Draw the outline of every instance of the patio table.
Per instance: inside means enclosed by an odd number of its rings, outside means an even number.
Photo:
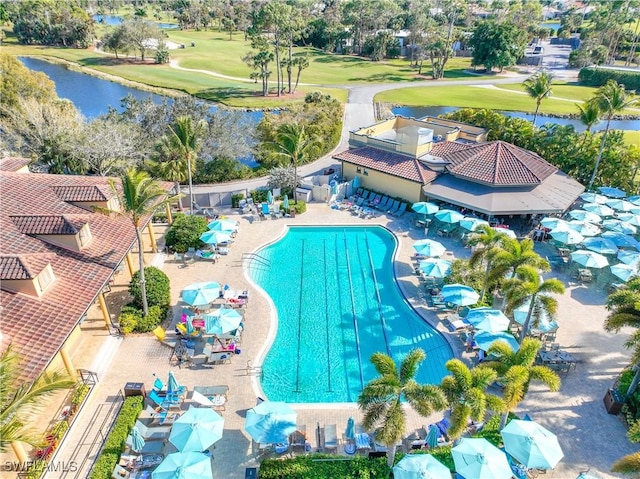
[[[539,351],[539,357],[543,363],[553,364],[555,363],[568,364],[570,368],[575,369],[578,359],[573,356],[565,351],[559,350],[552,350],[550,351]]]

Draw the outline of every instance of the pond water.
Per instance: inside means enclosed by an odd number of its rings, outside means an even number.
[[[393,114],[416,118],[422,118],[426,116],[436,116],[456,111],[461,108],[455,107],[416,107],[402,106],[393,108],[392,109]],[[546,123],[555,123],[561,125],[573,125],[577,131],[584,131],[586,128],[579,120],[567,118],[557,118],[539,114],[536,123],[538,127]],[[611,129],[630,130],[640,130],[640,120],[613,120],[611,123]],[[506,116],[525,119],[531,121],[534,115],[528,113],[509,111],[498,111]],[[606,122],[602,122],[591,130],[596,130],[605,129]]]
[[[95,22],[100,23],[111,26],[115,26],[119,25],[123,22],[124,18],[119,16],[113,15],[99,15],[97,14],[92,17]],[[179,27],[177,24],[160,22],[155,22],[160,28],[165,29],[176,29]]]
[[[548,22],[546,23],[544,22],[539,24],[540,27],[549,29],[553,29],[556,31],[558,31],[561,27],[561,23],[559,22]]]

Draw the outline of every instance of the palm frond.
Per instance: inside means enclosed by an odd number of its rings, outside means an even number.
[[[471,387],[472,383],[472,374],[468,367],[461,361],[457,359],[453,359],[446,362],[445,367],[453,376],[456,382],[459,386],[459,388],[464,389]]]
[[[632,474],[636,475],[640,473],[640,452],[637,452],[623,457],[615,462],[612,467],[610,471],[614,472],[631,475]]]
[[[401,383],[403,384],[414,377],[416,374],[420,365],[424,360],[426,356],[423,350],[419,348],[416,348],[409,352],[402,362],[400,367],[399,378]]]
[[[390,375],[397,376],[397,370],[396,365],[393,359],[389,356],[383,353],[377,352],[371,356],[370,361],[374,366],[379,375]]]
[[[475,368],[471,371],[472,379],[473,377],[472,383],[474,386],[484,390],[496,381],[497,377],[497,373],[495,370],[488,368]]]
[[[447,432],[447,434],[450,438],[455,439],[461,436],[465,431],[471,417],[471,410],[467,404],[459,403],[452,406],[450,421],[450,426]]]
[[[559,390],[561,385],[561,380],[557,373],[548,367],[547,366],[537,365],[539,366],[534,366],[529,370],[529,374],[530,380],[535,380],[540,382],[544,384],[548,387],[550,391],[554,392]]]
[[[410,388],[406,388],[404,392],[405,397],[414,410],[416,410],[421,416],[427,416],[436,411],[444,410],[447,406],[447,400],[443,391],[435,385],[419,385],[415,383]]]

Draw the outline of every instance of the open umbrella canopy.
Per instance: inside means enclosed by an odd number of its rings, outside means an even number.
[[[469,311],[465,317],[466,320],[477,329],[479,330],[491,332],[498,332],[507,330],[509,326],[510,320],[506,317],[502,311],[488,308],[477,308]]]
[[[609,263],[606,257],[598,253],[592,251],[586,250],[577,250],[569,254],[571,259],[578,264],[585,267],[594,268],[602,268],[608,265]]]
[[[219,308],[210,313],[204,315],[205,329],[206,334],[225,334],[235,330],[238,328],[242,321],[243,317],[237,310],[230,308]]]
[[[228,233],[220,231],[214,231],[210,230],[205,232],[200,236],[200,240],[207,244],[218,244],[227,242],[231,240],[231,235]]]
[[[601,229],[594,224],[589,222],[577,220],[573,220],[568,223],[569,228],[579,233],[583,236],[596,236],[601,234]]]
[[[138,429],[135,427],[131,430],[130,439],[130,446],[133,451],[138,453],[145,447],[145,442],[144,438]]]
[[[420,261],[419,268],[425,276],[437,278],[443,278],[449,274],[452,266],[452,262],[448,260],[435,258],[429,258],[429,259]]]
[[[611,241],[619,248],[633,248],[638,251],[640,251],[640,243],[634,237],[618,232],[611,231],[607,231],[602,233],[601,237],[607,239]]]
[[[586,192],[582,194],[581,193],[580,198],[584,201],[590,203],[596,203],[603,204],[607,201],[607,197],[603,195],[591,192]]]
[[[192,451],[195,452],[203,451],[207,449],[216,442],[221,439],[223,434],[224,420],[217,412],[210,408],[200,408],[192,406],[181,416],[174,422],[170,433],[169,440],[179,451],[186,452]]]
[[[640,266],[640,252],[632,251],[628,251],[620,250],[617,255],[617,258],[622,262],[628,265],[635,266]]]
[[[474,339],[478,347],[479,348],[485,351],[487,351],[494,342],[498,341],[502,341],[506,342],[511,349],[516,353],[519,349],[519,345],[517,341],[512,334],[505,332],[499,332],[493,333],[485,331],[479,331],[474,335]]]
[[[610,266],[611,273],[620,279],[625,282],[629,281],[630,279],[638,276],[639,274],[637,267],[636,267],[622,263]]]
[[[637,231],[636,227],[630,224],[620,220],[616,219],[607,219],[602,222],[602,227],[608,230],[618,232],[625,234],[635,235]]]
[[[247,411],[245,422],[245,429],[255,442],[268,444],[287,443],[289,435],[293,433],[296,429],[297,414],[288,404],[281,402],[265,401]]]
[[[582,206],[582,209],[596,214],[601,217],[613,216],[615,212],[613,209],[605,205],[596,203],[587,203]]]
[[[611,208],[617,211],[622,212],[628,212],[633,210],[637,208],[637,206],[630,202],[625,200],[619,199],[609,199],[605,204]]]
[[[610,198],[624,198],[627,196],[626,192],[618,188],[614,187],[607,186],[603,186],[598,188],[598,190],[602,194]]]
[[[606,238],[600,237],[593,237],[591,238],[587,238],[581,243],[584,247],[592,251],[602,254],[609,254],[613,255],[617,253],[618,249],[614,242]]]
[[[481,225],[490,225],[487,221],[479,218],[473,217],[464,217],[459,223],[461,227],[469,231],[474,231]]]
[[[631,213],[621,213],[617,215],[617,219],[618,219],[632,225],[636,227],[640,226],[640,216],[639,214]]]
[[[412,209],[417,213],[421,214],[430,215],[436,213],[440,209],[438,205],[430,202],[417,202],[412,205]]]
[[[483,438],[462,438],[457,446],[453,447],[451,451],[453,458],[456,472],[465,479],[511,479],[512,472],[505,453]]]
[[[439,242],[434,240],[428,239],[425,239],[417,241],[412,245],[417,254],[424,255],[422,256],[437,257],[443,255],[447,249]]]
[[[167,455],[165,458],[151,474],[151,479],[211,479],[213,475],[211,464],[211,458],[201,452],[178,452]]]
[[[576,231],[572,229],[566,230],[555,230],[551,231],[550,236],[555,240],[566,245],[572,245],[581,243],[585,239],[582,235]]]
[[[554,468],[564,455],[555,434],[533,421],[517,420],[512,420],[502,429],[501,434],[506,452],[527,468],[544,469],[550,469]]]
[[[288,195],[285,194],[284,199],[283,197],[282,207],[286,210],[288,210],[290,208],[289,204],[289,200]]]
[[[597,214],[586,210],[576,209],[578,210],[573,210],[568,213],[572,218],[576,220],[585,221],[591,223],[600,223],[603,219]]]
[[[637,206],[640,206],[640,195],[635,195],[633,196],[627,197],[626,200],[632,203]]]
[[[443,299],[443,301],[454,304],[458,306],[467,306],[476,304],[479,299],[479,294],[471,287],[460,284],[450,284],[443,287],[440,294]]]
[[[556,217],[546,217],[541,220],[540,224],[544,227],[551,230],[565,230],[569,229],[567,221]]]
[[[460,213],[453,210],[444,209],[439,211],[435,213],[435,218],[442,222],[447,223],[455,224],[460,222],[465,216]]]
[[[517,235],[516,232],[510,229],[506,228],[499,227],[495,226],[497,227],[492,227],[496,232],[501,233],[513,239],[517,239]]]
[[[229,234],[238,230],[238,225],[236,222],[228,220],[214,220],[207,225],[210,231],[226,232]]]
[[[208,304],[219,297],[220,291],[220,285],[215,282],[203,282],[201,283],[194,283],[184,288],[181,293],[182,300],[186,303],[192,306],[202,306]]]
[[[450,470],[431,455],[429,454],[408,454],[401,459],[393,468],[393,473],[394,479],[451,479],[451,474]]]
[[[540,312],[538,319],[538,324],[535,328],[533,325],[533,319],[530,324],[530,330],[545,333],[557,330],[559,326],[555,320],[549,317],[544,310]],[[526,303],[521,306],[513,310],[513,319],[519,324],[524,325],[529,312],[530,304]]]

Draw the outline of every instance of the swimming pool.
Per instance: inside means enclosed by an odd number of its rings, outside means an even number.
[[[376,351],[390,353],[397,362],[413,348],[420,347],[428,354],[416,377],[420,383],[437,384],[447,373],[443,364],[454,356],[445,339],[414,312],[404,299],[395,281],[392,262],[396,243],[395,237],[382,226],[341,227],[290,227],[284,237],[258,251],[259,258],[251,263],[249,273],[255,282],[269,294],[277,309],[279,329],[263,364],[262,389],[269,399],[294,403],[337,402],[355,402],[364,385],[377,375],[368,358]]]

